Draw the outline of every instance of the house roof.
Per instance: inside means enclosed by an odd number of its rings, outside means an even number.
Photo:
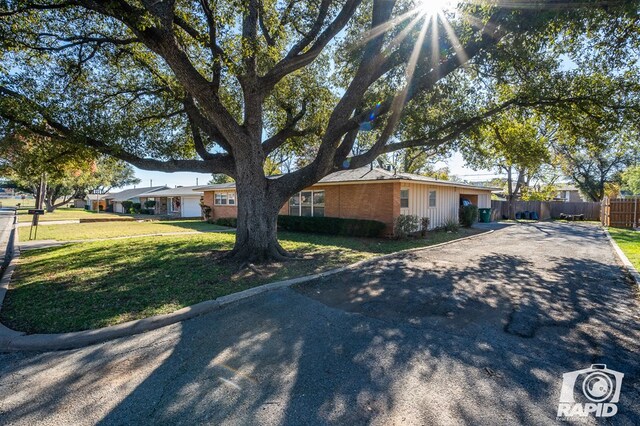
[[[101,198],[112,200],[116,202],[126,201],[132,198],[138,197],[142,194],[149,193],[165,189],[168,188],[165,186],[159,186],[155,187],[136,188],[125,190],[115,193],[110,194],[106,194]]]
[[[229,182],[231,183],[227,183],[208,185],[194,187],[194,190],[198,190],[202,191],[206,190],[227,189],[231,189],[235,188],[235,182]]]
[[[330,183],[357,182],[367,182],[385,180],[391,180],[412,181],[436,185],[460,187],[470,188],[490,191],[496,188],[444,180],[434,178],[410,173],[396,173],[379,168],[362,167],[357,169],[339,171],[331,174],[320,180],[317,184]]]
[[[87,200],[92,201],[96,201],[100,200],[104,198],[110,194],[87,194],[85,198]]]
[[[394,180],[407,181],[411,181],[436,185],[460,187],[491,191],[497,189],[496,188],[443,180],[433,178],[409,173],[396,173],[379,168],[372,168],[368,166],[355,169],[341,170],[328,175],[319,181],[317,184],[335,184],[353,182],[358,182],[362,183],[369,182]],[[196,187],[201,190],[207,190],[228,189],[235,188],[235,183],[227,183],[223,184],[212,185]],[[272,178],[277,178],[277,175]]]
[[[568,183],[557,183],[556,186],[558,191],[579,191],[579,187],[578,189],[575,185]]]
[[[154,191],[148,191],[150,192],[140,194],[140,196],[157,197],[166,197],[189,196],[199,196],[203,195],[203,192],[198,190],[202,186],[183,186],[181,187],[171,188]]]

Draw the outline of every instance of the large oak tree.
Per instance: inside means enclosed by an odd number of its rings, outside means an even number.
[[[447,11],[433,9],[443,1],[369,0],[123,1],[6,1],[0,15],[0,113],[6,128],[24,127],[45,136],[87,146],[147,170],[224,173],[236,180],[238,195],[238,226],[234,257],[262,259],[286,257],[276,238],[276,214],[290,196],[336,170],[364,166],[383,154],[405,148],[431,148],[452,144],[463,134],[495,114],[511,108],[551,108],[559,106],[624,112],[616,107],[637,92],[636,81],[623,74],[636,72],[629,51],[637,49],[638,9],[637,1],[464,1]],[[283,151],[298,153],[301,167],[276,179],[268,179],[263,171],[266,159]],[[563,68],[563,57],[613,74],[610,83],[587,88],[577,79],[579,72]],[[506,96],[495,89],[506,83],[518,87]]]

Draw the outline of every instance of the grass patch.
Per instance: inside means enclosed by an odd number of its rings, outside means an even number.
[[[99,213],[78,208],[59,208],[52,212],[40,216],[39,221],[46,221],[73,220],[87,218],[94,218],[98,217],[103,218],[118,218],[123,216],[121,215],[101,212]],[[28,210],[22,208],[17,211],[19,222],[31,222],[33,216],[28,214]]]
[[[8,198],[0,199],[0,206],[5,207],[16,207],[17,204],[21,204],[21,207],[27,208],[31,208],[35,207],[35,199],[33,198],[22,199]]]
[[[136,222],[137,221],[126,222],[104,222],[69,224],[38,226],[37,240],[50,240],[65,241],[120,237],[159,233],[220,230],[227,229],[227,228],[212,224],[199,220],[175,220],[171,221]],[[20,241],[24,241],[28,240],[30,227],[21,227],[19,230],[19,237]]]
[[[627,229],[613,228],[608,228],[608,231],[632,264],[638,270],[640,270],[640,232]]]
[[[228,233],[217,233],[149,238],[138,238],[74,244],[54,248],[23,251],[0,315],[0,321],[11,328],[32,333],[49,333],[75,331],[102,327],[159,314],[172,312],[180,308],[270,282],[316,273],[382,254],[409,248],[432,245],[480,232],[472,229],[463,229],[456,233],[436,232],[430,233],[427,239],[398,241],[287,233],[280,233],[281,244],[288,250],[304,255],[305,259],[238,270],[236,265],[215,260],[216,250],[229,250],[233,246],[235,235]]]

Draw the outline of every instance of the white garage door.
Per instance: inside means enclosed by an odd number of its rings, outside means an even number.
[[[114,202],[113,207],[114,205],[114,212],[117,213],[124,213],[122,203],[118,202]]]
[[[181,217],[201,217],[200,197],[182,197],[181,210],[182,208]]]

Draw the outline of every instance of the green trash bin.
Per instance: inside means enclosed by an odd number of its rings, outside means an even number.
[[[480,221],[484,223],[488,223],[491,222],[491,209],[489,208],[480,208],[479,210],[478,208]]]

